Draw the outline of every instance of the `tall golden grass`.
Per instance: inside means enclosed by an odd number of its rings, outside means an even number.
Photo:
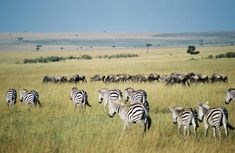
[[[54,52],[50,51],[34,52],[0,52],[0,98],[1,102],[0,107],[0,152],[16,153],[61,152],[84,152],[88,153],[97,152],[124,152],[128,153],[141,152],[172,152],[176,153],[183,152],[191,153],[200,152],[211,152],[215,153],[222,152],[230,153],[235,152],[235,132],[231,130],[229,136],[225,137],[224,132],[220,141],[213,138],[211,128],[208,137],[204,137],[204,126],[201,122],[200,126],[198,139],[193,134],[187,138],[177,134],[177,128],[172,122],[171,115],[168,110],[168,106],[181,105],[197,108],[198,102],[209,101],[210,106],[223,106],[228,109],[230,122],[235,126],[235,102],[228,105],[224,105],[225,91],[227,88],[235,86],[235,74],[234,67],[235,59],[202,59],[210,54],[214,55],[231,51],[235,51],[235,47],[200,47],[201,54],[193,56],[186,54],[186,48],[173,48],[151,49],[148,55],[145,49],[140,49],[85,51],[76,51],[72,52],[62,51]],[[163,83],[128,83],[106,84],[99,82],[94,83],[64,84],[42,84],[42,79],[44,75],[59,76],[70,76],[74,74],[83,74],[88,78],[95,74],[110,74],[114,73],[147,74],[151,72],[161,74],[169,74],[172,72],[178,72],[182,73],[195,72],[201,73],[211,76],[214,72],[228,75],[229,79],[229,83],[201,84],[193,84],[189,87],[184,87],[180,85],[171,86],[167,86]],[[150,105],[150,113],[153,123],[151,128],[143,137],[141,129],[136,125],[132,125],[122,136],[123,124],[117,115],[112,120],[103,109],[103,106],[98,103],[97,90],[104,87],[109,88],[118,88],[122,90],[128,87],[132,87],[138,89],[143,89],[147,91]],[[114,59],[70,60],[55,63],[39,64],[14,64],[18,61],[23,61],[24,58],[34,58],[53,55],[62,56],[78,56],[85,53],[95,57],[99,55],[123,53],[134,53],[140,56],[136,58]],[[18,101],[14,107],[10,108],[5,104],[5,91],[9,88],[16,88],[18,91],[23,88],[39,90],[42,108],[34,108],[29,105],[24,105]],[[83,112],[74,111],[73,106],[69,98],[70,89],[75,86],[87,91],[92,108],[87,108]]]

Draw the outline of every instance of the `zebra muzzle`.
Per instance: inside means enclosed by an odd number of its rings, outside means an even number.
[[[108,114],[109,117],[112,118],[113,118],[113,115]]]

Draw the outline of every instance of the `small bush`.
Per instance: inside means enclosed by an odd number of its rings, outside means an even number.
[[[87,54],[83,55],[82,54],[81,59],[84,59],[89,60],[93,58],[89,55],[85,55]]]
[[[208,58],[209,59],[213,59],[215,57],[213,55],[209,55]]]

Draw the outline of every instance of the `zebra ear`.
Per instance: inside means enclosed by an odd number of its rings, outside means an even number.
[[[168,107],[171,113],[173,110],[173,108],[169,106],[170,107]]]

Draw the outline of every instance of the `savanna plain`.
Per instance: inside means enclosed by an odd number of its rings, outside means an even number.
[[[186,53],[186,48],[150,48],[149,53],[146,55],[146,49],[112,49],[100,50],[59,51],[17,52],[13,51],[0,53],[0,152],[5,153],[36,153],[57,152],[70,153],[74,152],[89,153],[97,152],[102,153],[107,152],[138,153],[136,152],[151,153],[155,152],[174,153],[204,153],[208,152],[213,153],[235,153],[235,131],[229,131],[229,136],[226,137],[222,128],[222,135],[221,139],[215,139],[212,135],[212,130],[210,127],[208,136],[204,138],[204,123],[199,123],[198,137],[196,139],[192,131],[190,136],[185,137],[181,134],[177,134],[177,126],[172,123],[172,117],[168,109],[169,106],[181,105],[187,107],[192,107],[198,109],[198,103],[208,101],[210,106],[222,106],[227,108],[231,124],[235,126],[235,101],[226,106],[224,102],[227,88],[235,87],[235,71],[234,67],[235,59],[222,58],[218,59],[207,59],[208,55],[215,55],[231,51],[235,53],[235,47],[232,46],[200,47],[200,55],[191,55]],[[123,133],[123,124],[118,115],[113,118],[109,118],[102,105],[98,104],[98,89],[103,88],[117,88],[123,91],[126,87],[132,87],[135,89],[143,89],[147,91],[150,108],[150,115],[152,119],[152,125],[149,131],[144,135],[138,125],[132,125]],[[134,74],[144,74],[157,73],[161,75],[173,73],[172,72],[186,73],[193,72],[205,74],[210,76],[214,73],[224,74],[228,76],[228,83],[191,84],[190,86],[183,86],[179,85],[167,86],[163,83],[159,82],[147,83],[135,83],[131,82],[106,84],[101,82],[90,82],[89,77],[98,74],[104,74],[102,75],[123,73]],[[30,105],[21,104],[18,97],[16,105],[12,107],[8,107],[5,102],[5,92],[8,88],[23,89],[34,89],[38,91],[40,95],[40,100],[42,104],[42,108],[34,108]],[[50,56],[54,55],[59,56],[79,56],[83,54],[88,54],[94,58],[90,60],[67,60],[59,62],[48,63],[24,64],[21,62],[26,58],[34,58]],[[74,110],[72,103],[69,98],[69,94],[72,87],[87,90],[89,103],[92,105],[92,108],[87,107],[85,111]],[[55,76],[71,76],[74,74],[82,74],[86,76],[88,83],[68,84],[52,84],[54,83],[43,84],[42,79],[44,75]],[[123,53],[138,54],[138,57],[113,59],[99,59],[94,57],[101,55],[109,55]]]

